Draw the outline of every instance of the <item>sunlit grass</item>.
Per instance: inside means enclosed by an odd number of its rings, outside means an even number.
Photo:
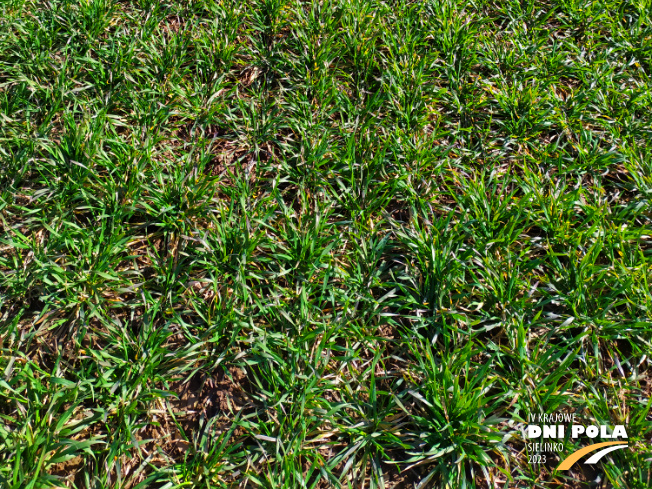
[[[651,487],[650,453],[652,324],[652,181],[651,106],[652,7],[650,2],[386,1],[299,2],[294,0],[214,1],[2,0],[0,10],[0,486],[10,488],[255,487],[278,488]],[[630,449],[613,452],[596,468],[557,473],[558,457],[549,453],[546,467],[530,466],[521,430],[529,413],[571,411],[581,418],[628,426]]]

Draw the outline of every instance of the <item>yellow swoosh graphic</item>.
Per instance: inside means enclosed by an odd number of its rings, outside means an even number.
[[[603,447],[620,444],[621,445],[624,443],[621,441],[615,441],[613,442],[606,442],[594,444],[581,449],[573,453],[558,466],[556,470],[567,470],[576,462],[582,457],[587,454],[593,451]]]

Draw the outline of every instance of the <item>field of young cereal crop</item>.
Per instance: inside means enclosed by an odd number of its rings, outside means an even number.
[[[651,488],[652,482],[652,1],[576,0],[248,0],[0,0],[0,485],[3,489],[76,488],[370,488]],[[565,470],[559,465],[583,446],[614,440],[627,444],[589,465],[586,457]],[[531,424],[565,426],[558,438],[538,436]]]

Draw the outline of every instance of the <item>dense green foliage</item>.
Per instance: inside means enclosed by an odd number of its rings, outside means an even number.
[[[284,0],[220,1],[0,0],[0,486],[4,488],[259,487],[273,488],[482,487],[651,487],[652,247],[652,2],[575,0],[312,1]],[[580,464],[566,474],[554,471],[560,459],[551,453],[545,466],[529,465],[522,432],[528,413],[574,412],[581,420],[628,425],[630,449],[613,452],[594,468]],[[590,441],[567,442],[566,454]]]

